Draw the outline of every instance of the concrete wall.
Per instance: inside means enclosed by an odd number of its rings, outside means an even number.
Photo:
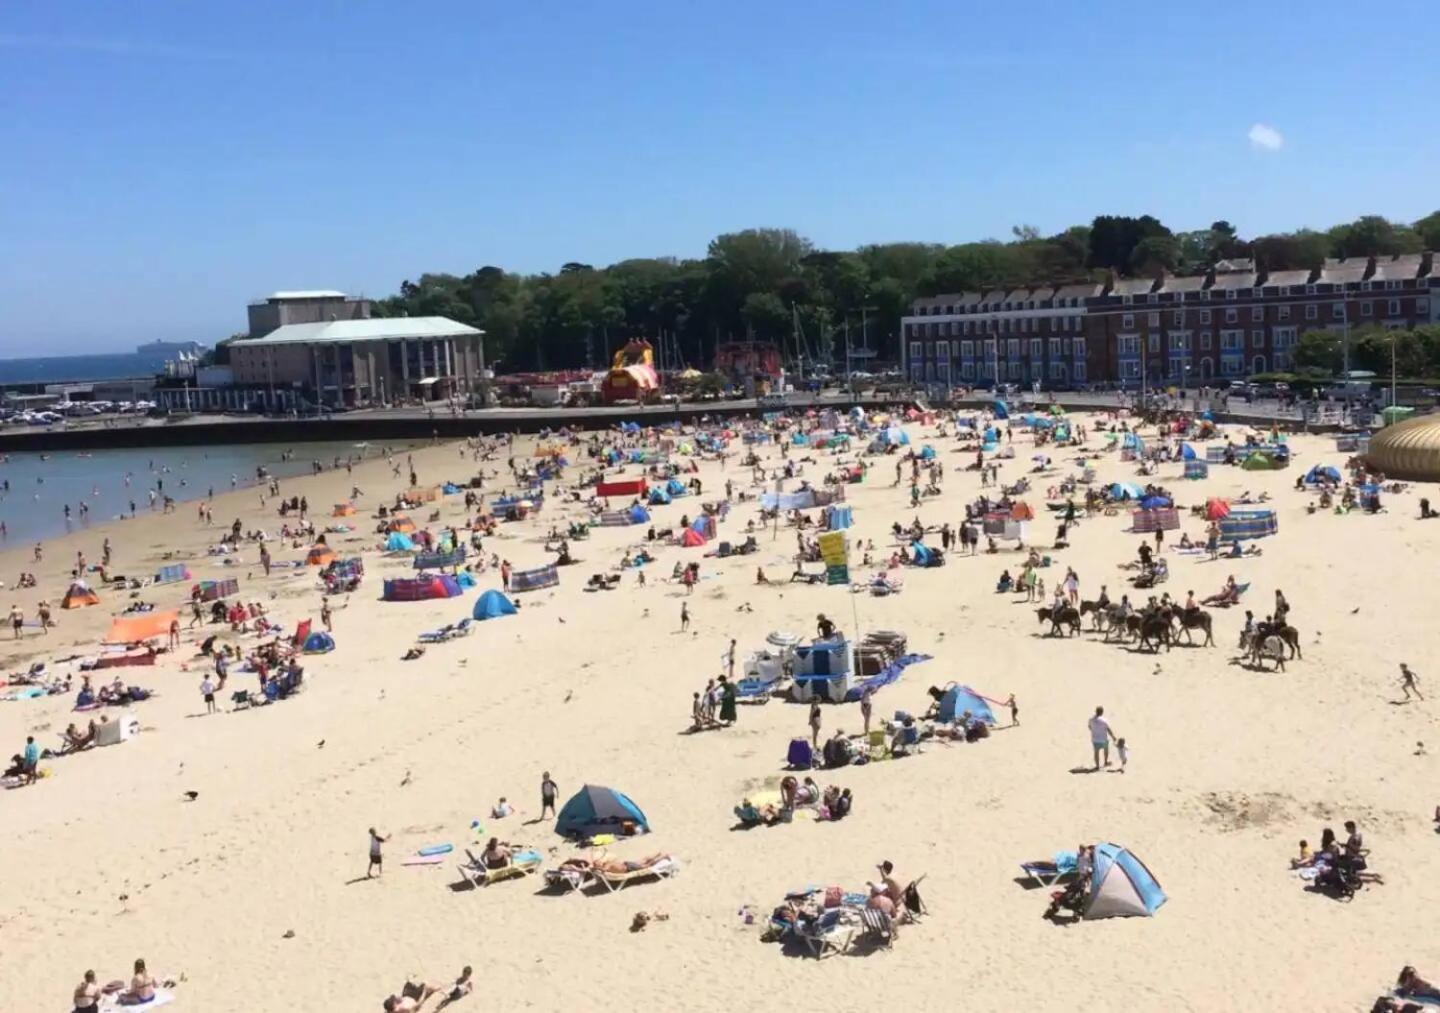
[[[270,333],[282,325],[303,323],[314,323],[333,320],[369,319],[371,315],[371,301],[367,299],[326,298],[322,299],[273,301],[248,306],[249,337],[260,337]]]

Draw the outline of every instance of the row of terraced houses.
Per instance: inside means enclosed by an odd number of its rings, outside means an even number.
[[[1290,368],[1300,333],[1324,328],[1339,331],[1373,324],[1393,329],[1440,322],[1440,257],[1429,253],[1334,260],[1310,270],[1266,271],[1247,260],[1223,261],[1204,275],[1126,279],[953,294],[917,299],[903,322],[902,357],[906,375],[917,384],[986,385],[997,381],[1053,386],[1106,383],[1126,386],[1197,385]]]

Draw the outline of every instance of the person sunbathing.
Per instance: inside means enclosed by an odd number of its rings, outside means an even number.
[[[650,868],[671,857],[665,853],[655,853],[637,861],[613,858],[607,859],[599,859],[593,862],[592,866],[595,871],[615,875],[641,871]]]
[[[1397,994],[1403,997],[1430,1000],[1440,1000],[1440,990],[1419,975],[1414,967],[1408,965],[1403,968],[1398,977],[1396,987]]]
[[[137,959],[134,964],[134,972],[129,989],[118,993],[117,1002],[121,1005],[141,1005],[154,1001],[156,994],[156,983],[153,977],[149,975],[144,959]]]
[[[439,992],[437,988],[420,983],[406,983],[400,995],[391,995],[384,1000],[382,1007],[387,1013],[418,1013],[430,999]]]
[[[488,870],[502,869],[512,865],[513,852],[510,845],[500,842],[495,838],[491,838],[485,849],[480,856],[482,865]]]

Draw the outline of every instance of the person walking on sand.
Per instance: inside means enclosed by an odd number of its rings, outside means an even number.
[[[333,615],[328,597],[322,597],[320,613],[322,623],[327,632],[333,632]]]
[[[383,871],[383,864],[382,845],[389,839],[378,834],[375,828],[371,827],[368,831],[369,835],[369,862],[367,869],[366,878],[370,879],[374,875],[380,875]]]
[[[1095,770],[1101,769],[1103,756],[1103,765],[1108,767],[1110,763],[1109,746],[1114,734],[1104,716],[1104,706],[1097,706],[1094,715],[1088,722]]]
[[[860,707],[862,718],[864,735],[868,738],[873,711],[873,692],[871,688],[867,686],[862,692],[860,703]]]
[[[539,819],[544,820],[547,809],[552,817],[557,816],[556,805],[558,794],[558,786],[552,779],[549,770],[542,773],[541,791],[542,801]]]
[[[213,714],[217,712],[214,694],[215,688],[208,674],[202,680],[200,687],[207,714]]]
[[[1116,739],[1116,747],[1119,760],[1119,772],[1123,774],[1125,772],[1128,761],[1128,749],[1125,738],[1120,737]]]
[[[688,630],[690,622],[690,614],[688,608],[688,604],[682,602],[680,618],[680,629],[682,633]]]
[[[733,682],[735,675],[735,664],[737,644],[736,640],[732,638],[729,643],[728,649],[723,656],[725,665],[727,678]]]
[[[1418,678],[1414,672],[1408,668],[1408,663],[1400,663],[1401,677],[1401,687],[1404,693],[1404,698],[1407,702],[1413,693],[1417,699],[1424,700],[1423,694],[1418,690]]]
[[[24,616],[23,611],[18,604],[13,604],[10,613],[10,620],[12,627],[14,639],[21,639],[23,635]]]
[[[818,751],[822,721],[821,708],[819,698],[814,698],[811,703],[808,721],[812,736],[812,748]]]

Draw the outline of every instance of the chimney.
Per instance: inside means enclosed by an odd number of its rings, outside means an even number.
[[[1434,253],[1431,251],[1424,251],[1421,255],[1420,266],[1417,275],[1420,278],[1428,277],[1434,270]]]
[[[1207,289],[1213,288],[1215,284],[1217,276],[1216,268],[1213,265],[1206,269],[1205,277],[1202,288]]]
[[[1113,291],[1117,282],[1117,276],[1113,268],[1107,271],[1105,279],[1103,283],[1101,295],[1106,296],[1110,295]]]
[[[1362,277],[1367,280],[1373,277],[1377,269],[1377,259],[1375,255],[1370,255],[1366,261],[1366,267]]]

